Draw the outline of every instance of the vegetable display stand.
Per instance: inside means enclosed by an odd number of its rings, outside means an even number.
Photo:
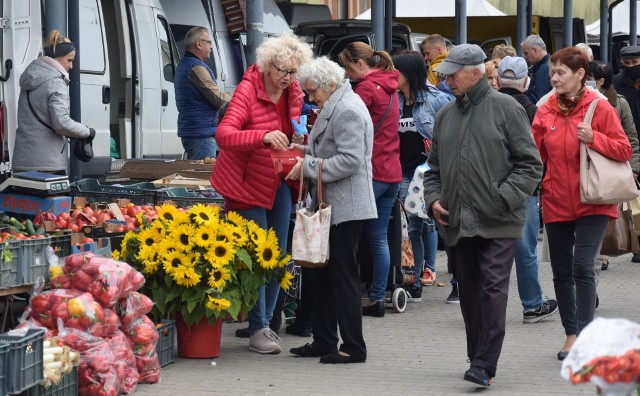
[[[43,362],[43,353],[45,329],[28,329],[26,335],[20,336],[0,335],[0,341],[9,344],[8,363],[9,361],[7,376],[7,392],[10,394],[19,393],[35,385],[44,379]]]
[[[63,258],[71,254],[71,233],[62,233],[64,234],[52,235],[50,238],[50,245],[53,249],[57,257]]]
[[[205,318],[189,327],[184,321],[180,315],[177,315],[176,321],[178,348],[178,356],[186,358],[214,358],[219,356],[220,350],[222,323],[220,318],[213,324],[209,324],[207,319]]]
[[[12,241],[5,241],[0,243],[0,289],[4,289],[21,285],[22,283],[22,276],[21,259],[20,254],[23,240],[14,240]]]
[[[9,345],[5,343],[0,343],[0,394],[3,395],[7,394],[8,369],[8,359]]]
[[[74,365],[74,368],[69,372],[62,375],[59,383],[50,387],[45,387],[39,384],[27,390],[24,396],[78,396],[78,367]]]
[[[23,267],[23,273],[22,284],[35,284],[38,278],[42,278],[45,282],[49,282],[49,265],[46,258],[46,250],[50,243],[50,237],[38,239],[28,239],[23,241],[21,255],[21,264]]]
[[[175,344],[175,330],[176,328],[174,320],[163,319],[161,323],[157,328],[159,334],[159,338],[156,347],[156,352],[158,356],[161,368],[173,362],[174,362]]]

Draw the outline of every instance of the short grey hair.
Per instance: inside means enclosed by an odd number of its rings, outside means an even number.
[[[521,45],[525,45],[528,47],[536,47],[542,49],[543,51],[547,51],[546,45],[545,43],[539,35],[530,35],[523,41]]]
[[[525,86],[525,82],[528,77],[526,77],[517,80],[505,78],[500,78],[498,75],[499,82],[501,87],[507,88],[511,88],[516,89],[522,92],[524,91]],[[510,70],[506,72],[511,72],[512,74],[514,73]]]
[[[336,63],[330,60],[326,57],[321,57],[319,58],[315,58],[301,67],[298,71],[298,79],[301,85],[308,81],[324,89],[326,89],[332,82],[339,88],[345,80],[345,70]]]
[[[197,26],[190,29],[186,34],[184,41],[185,49],[190,51],[195,47],[195,43],[203,37],[204,33],[208,32],[208,28],[202,27]]]
[[[478,70],[483,74],[486,74],[486,67],[484,63],[480,63],[482,64],[474,65],[468,65],[464,66],[461,70],[468,72],[471,72],[477,69]]]
[[[591,48],[588,44],[584,43],[579,43],[575,45],[575,49],[576,48],[582,51],[587,55],[589,60],[593,60],[593,52]]]

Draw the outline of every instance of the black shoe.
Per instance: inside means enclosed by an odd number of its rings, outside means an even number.
[[[367,316],[378,317],[384,317],[385,313],[385,311],[384,302],[378,300],[375,304],[368,306],[362,308],[362,311],[363,315]]]
[[[459,296],[458,287],[455,283],[452,287],[452,290],[446,301],[447,304],[458,304],[460,303]]]
[[[296,323],[286,326],[285,331],[288,334],[296,335],[302,337],[310,337],[312,336],[312,332],[311,328],[306,328],[301,326]]]
[[[241,338],[250,338],[251,334],[249,327],[244,328],[238,329],[235,332],[235,336]]]
[[[338,352],[333,352],[333,353],[320,357],[320,363],[327,364],[335,364],[358,363],[364,363],[366,360],[366,356],[362,357],[350,356],[346,356],[342,355]]]
[[[534,323],[542,320],[554,314],[558,311],[558,305],[556,300],[552,299],[550,299],[543,301],[543,304],[537,309],[533,311],[528,311],[523,313],[523,323]]]
[[[599,302],[599,297],[596,293],[596,297],[595,308],[598,308],[599,306],[600,300]]]
[[[293,348],[289,349],[291,354],[301,357],[321,357],[327,355],[327,351],[319,351],[312,346],[312,345],[308,343],[300,347]]]
[[[632,257],[631,261],[635,263],[640,263],[640,254],[634,253]]]
[[[558,360],[564,360],[567,356],[569,352],[570,351],[561,351],[557,353],[557,356]]]
[[[407,302],[412,303],[417,303],[422,301],[421,294],[422,296],[422,288],[416,288],[410,287],[407,291],[410,297]]]
[[[491,385],[491,377],[488,372],[484,369],[476,366],[472,366],[464,373],[464,380],[483,386],[488,387]]]

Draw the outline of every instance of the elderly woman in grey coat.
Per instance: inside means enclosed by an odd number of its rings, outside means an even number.
[[[18,105],[18,124],[12,160],[13,171],[44,171],[54,173],[65,173],[67,167],[66,138],[86,138],[95,136],[95,131],[71,119],[69,112],[69,72],[72,68],[76,53],[75,45],[54,29],[50,34],[44,49],[45,55],[35,60],[27,66],[19,81],[21,89]]]
[[[298,78],[310,97],[321,109],[317,119],[310,133],[304,159],[300,158],[287,177],[290,181],[298,179],[301,165],[305,176],[313,182],[317,179],[319,163],[322,159],[322,178],[325,188],[326,202],[332,206],[329,263],[325,268],[311,270],[311,279],[304,287],[311,287],[313,298],[313,343],[291,349],[292,354],[302,357],[320,357],[320,363],[350,363],[365,362],[367,353],[362,331],[361,286],[356,252],[366,219],[377,218],[377,213],[372,185],[372,162],[373,126],[367,108],[358,95],[353,92],[342,67],[324,57],[316,59],[302,66],[298,72]],[[338,348],[338,326],[343,344]]]

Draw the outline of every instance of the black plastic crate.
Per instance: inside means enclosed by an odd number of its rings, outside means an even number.
[[[24,394],[24,396],[78,396],[78,367],[74,366],[71,372],[63,374],[59,383],[49,387],[45,387],[39,384],[27,390]]]
[[[104,202],[109,203],[119,199],[129,199],[132,203],[141,205],[148,204],[155,204],[157,201],[157,189],[152,189],[154,183],[140,183],[126,186],[104,185],[93,179],[84,179],[71,184],[70,188],[72,197],[84,197],[89,203],[97,203]]]
[[[7,383],[7,392],[10,394],[19,393],[35,385],[44,379],[43,366],[43,349],[45,329],[28,329],[24,336],[13,336],[6,334],[0,335],[0,341],[9,344],[8,362]]]
[[[224,207],[224,198],[219,194],[214,191],[212,197],[201,197],[197,196],[205,191],[209,192],[213,189],[204,190],[190,189],[182,187],[169,187],[162,190],[158,190],[157,197],[158,202],[171,201],[175,202],[178,207],[189,207],[198,204],[218,204]]]
[[[50,237],[44,237],[46,238],[34,239],[27,239],[23,241],[21,251],[22,279],[22,284],[35,284],[38,279],[42,278],[45,282],[49,282],[49,264],[46,258],[46,254],[47,248],[50,244]]]
[[[5,343],[0,343],[0,395],[6,395],[7,393],[8,366],[8,359],[9,345]]]
[[[174,362],[175,346],[175,320],[162,319],[161,325],[157,329],[159,337],[156,347],[156,352],[158,356],[160,365],[162,367]]]
[[[23,270],[21,263],[21,251],[23,240],[8,240],[6,241],[0,242],[0,289],[4,289],[16,286],[20,286],[22,284]]]
[[[62,258],[67,256],[71,254],[71,233],[65,233],[61,234],[55,234],[50,237],[50,245],[56,254],[57,257]]]

